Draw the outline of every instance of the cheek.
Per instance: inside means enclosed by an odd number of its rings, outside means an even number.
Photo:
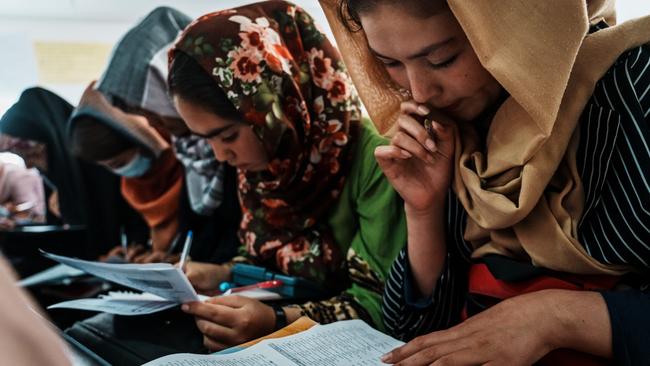
[[[405,70],[402,66],[398,68],[385,68],[385,69],[393,82],[394,82],[400,87],[409,90],[410,88],[407,75]]]

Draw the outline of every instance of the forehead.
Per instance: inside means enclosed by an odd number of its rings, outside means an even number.
[[[209,110],[201,106],[186,100],[177,96],[174,96],[174,103],[183,120],[187,123],[188,127],[194,132],[200,134],[208,134],[216,129],[223,128],[238,122],[224,118]]]
[[[436,12],[429,16],[419,16],[415,13],[398,5],[384,4],[376,7],[360,15],[362,26],[367,37],[369,46],[375,51],[383,55],[398,59],[436,43],[445,42],[452,38],[459,39],[465,38],[462,30],[451,12],[447,9]]]

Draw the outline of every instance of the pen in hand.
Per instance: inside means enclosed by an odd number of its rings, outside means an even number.
[[[283,282],[280,280],[270,280],[266,281],[260,282],[254,284],[238,287],[230,288],[223,293],[222,295],[226,296],[235,293],[252,290],[259,289],[267,289],[278,288],[283,286]]]
[[[185,263],[191,248],[193,236],[193,232],[190,230],[187,235],[183,248],[180,259],[179,264],[179,268],[184,271],[185,269]]]

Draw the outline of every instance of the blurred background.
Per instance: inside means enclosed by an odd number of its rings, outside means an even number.
[[[0,60],[0,116],[16,101],[21,91],[30,86],[39,85],[48,88],[66,99],[72,104],[76,104],[83,90],[89,81],[98,77],[109,55],[112,45],[137,21],[155,7],[165,5],[173,7],[191,16],[196,17],[212,11],[233,7],[253,2],[249,0],[172,0],[165,1],[143,0],[0,0],[0,47],[2,56]],[[617,7],[619,22],[650,13],[650,0],[618,0]],[[331,34],[324,16],[316,0],[293,0],[314,16],[326,33]]]

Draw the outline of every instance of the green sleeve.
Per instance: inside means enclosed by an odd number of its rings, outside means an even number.
[[[383,325],[381,318],[381,299],[384,281],[392,263],[406,242],[406,224],[402,200],[384,176],[374,157],[374,151],[377,146],[384,145],[388,142],[378,134],[371,122],[364,120],[350,173],[339,201],[332,211],[329,221],[339,244],[347,255],[348,273],[353,285],[346,290],[346,298],[350,297],[365,311],[375,327],[382,329]]]

